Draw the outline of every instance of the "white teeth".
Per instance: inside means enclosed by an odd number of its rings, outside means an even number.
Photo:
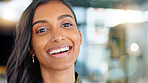
[[[69,47],[65,47],[63,48],[62,48],[50,51],[49,54],[58,53],[62,51],[66,51],[69,50]]]

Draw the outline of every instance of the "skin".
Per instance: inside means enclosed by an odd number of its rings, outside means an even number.
[[[77,27],[74,17],[74,16],[68,7],[61,3],[56,1],[54,1],[38,6],[35,11],[33,18],[32,38],[31,41],[31,42],[33,50],[33,55],[36,56],[39,61],[40,65],[41,73],[43,80],[44,83],[74,83],[75,79],[75,75],[74,64],[79,54],[80,46],[82,42],[81,34]],[[49,55],[48,52],[49,49],[65,45],[68,46],[72,46],[72,47],[67,56],[59,58],[55,58]]]

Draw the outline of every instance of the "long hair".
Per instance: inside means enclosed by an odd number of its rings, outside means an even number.
[[[32,62],[32,57],[29,52],[29,48],[31,48],[31,43],[32,28],[32,24],[34,12],[36,8],[37,7],[42,4],[47,3],[50,1],[54,1],[52,0],[34,0],[26,9],[23,13],[19,21],[16,29],[16,33],[15,38],[14,47],[7,64],[6,70],[7,82],[10,83],[41,83],[42,81],[42,77],[41,75],[39,62],[35,56],[35,63]],[[53,0],[55,1],[59,1],[63,4],[67,6],[71,11],[73,14],[75,18],[76,24],[77,24],[76,18],[74,13],[70,6],[62,0]]]

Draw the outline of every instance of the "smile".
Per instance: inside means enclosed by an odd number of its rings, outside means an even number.
[[[69,53],[72,47],[73,46],[59,46],[57,47],[51,48],[48,52],[49,55],[55,58],[61,58],[67,56],[68,56]]]

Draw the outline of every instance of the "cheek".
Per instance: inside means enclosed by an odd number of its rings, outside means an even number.
[[[45,48],[48,42],[48,38],[44,37],[40,37],[42,38],[34,38],[32,41],[32,46],[34,50],[34,52],[40,64],[44,65],[48,65],[47,61],[48,62],[49,61],[49,57],[47,56],[45,55],[47,55],[46,52]]]
[[[45,45],[47,41],[42,38],[33,38],[32,41],[32,46],[34,50],[35,51],[40,49],[44,49],[43,48]]]
[[[67,35],[71,40],[72,41],[75,43],[78,43],[76,44],[80,43],[80,34],[78,30],[77,29],[75,30],[69,31]]]
[[[81,40],[79,32],[75,31],[76,32],[71,32],[70,36],[69,34],[69,39],[71,40],[73,44],[74,50],[75,55],[78,56],[79,54],[81,42],[80,38]]]
[[[45,51],[44,49],[48,41],[47,38],[32,38],[32,42],[30,43],[32,43],[32,47],[34,51],[36,56],[38,57],[40,57],[40,55],[44,56],[45,54],[44,55]],[[37,58],[39,59],[41,58]]]

